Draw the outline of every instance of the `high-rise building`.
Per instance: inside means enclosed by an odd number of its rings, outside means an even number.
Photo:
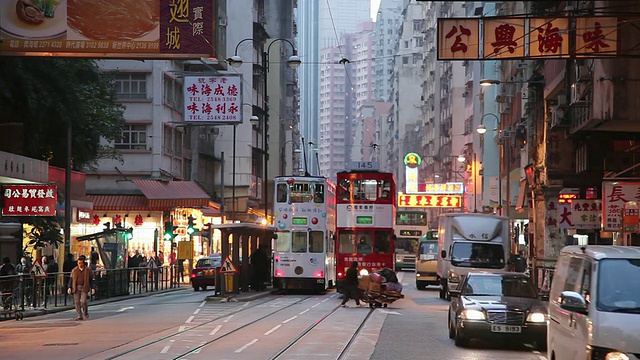
[[[393,72],[395,44],[398,38],[403,16],[402,15],[403,5],[406,0],[381,0],[375,21],[376,29],[375,79],[375,99],[378,101],[389,101],[389,97],[391,92],[391,85],[390,80]]]

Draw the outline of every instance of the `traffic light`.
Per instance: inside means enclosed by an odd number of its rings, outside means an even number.
[[[193,235],[197,230],[194,226],[194,218],[191,216],[188,217],[188,221],[187,234],[189,235]]]
[[[123,234],[124,239],[127,241],[131,240],[133,237],[133,228],[129,228],[125,230]]]
[[[165,223],[164,230],[165,228],[164,235],[165,236],[163,236],[166,241],[170,241],[174,239],[176,235],[174,234],[175,226],[173,226],[171,221],[166,221]]]

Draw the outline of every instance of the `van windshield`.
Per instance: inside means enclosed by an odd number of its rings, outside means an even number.
[[[421,242],[419,248],[419,254],[420,260],[434,260],[437,258],[438,246],[437,242],[433,241],[429,242]]]
[[[463,242],[454,242],[451,252],[451,263],[453,266],[495,269],[500,269],[505,266],[504,251],[502,245],[498,244]]]
[[[640,259],[606,259],[599,261],[598,276],[598,285],[596,306],[599,311],[640,313]]]

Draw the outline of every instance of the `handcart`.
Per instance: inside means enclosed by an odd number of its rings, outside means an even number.
[[[393,271],[389,269],[388,271],[381,271],[386,277],[376,273],[369,275],[361,276],[359,279],[359,286],[360,300],[369,304],[370,307],[387,307],[387,305],[405,297],[401,294],[402,286],[396,281],[388,281],[387,278],[397,280]]]
[[[399,299],[404,298],[404,295],[397,291],[393,290],[387,290],[385,284],[380,284],[379,290],[370,289],[368,290],[361,290],[361,300],[369,304],[370,307],[387,307],[391,303]]]
[[[2,283],[0,289],[0,296],[2,308],[2,311],[0,311],[0,315],[5,318],[13,316],[16,321],[21,320],[25,317],[20,302],[19,293],[19,282],[11,280],[2,280],[0,283]]]

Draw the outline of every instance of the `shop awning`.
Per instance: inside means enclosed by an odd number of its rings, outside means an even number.
[[[520,181],[519,191],[515,206],[515,210],[519,212],[523,211],[525,207],[525,204],[527,196],[527,192],[526,191],[528,187],[528,184],[526,179]]]
[[[87,195],[93,202],[93,210],[100,211],[119,211],[123,210],[142,211],[146,211],[151,210],[147,203],[147,198],[143,195]]]
[[[191,181],[171,181],[149,180],[132,180],[135,185],[140,189],[146,198],[148,207],[153,208],[195,207],[205,207],[209,205],[210,197],[205,191],[201,189],[199,185]]]
[[[211,217],[219,217],[222,215],[221,214],[220,210],[210,206],[206,206],[208,207],[203,207],[199,208],[204,216]]]

